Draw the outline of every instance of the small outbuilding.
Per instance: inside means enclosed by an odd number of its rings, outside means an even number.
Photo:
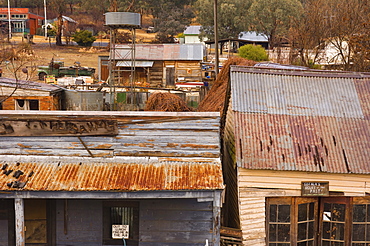
[[[61,108],[62,95],[63,89],[59,87],[52,84],[41,83],[32,81],[20,80],[12,79],[10,78],[0,77],[0,108],[4,110],[60,110]]]

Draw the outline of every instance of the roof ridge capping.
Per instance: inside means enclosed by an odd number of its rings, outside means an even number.
[[[311,77],[324,77],[345,78],[370,79],[370,72],[363,72],[341,71],[325,70],[311,69],[299,66],[287,65],[278,64],[274,67],[268,64],[266,66],[262,65],[256,66],[248,66],[232,65],[230,71],[233,72],[254,73],[259,74],[282,75],[300,76]]]

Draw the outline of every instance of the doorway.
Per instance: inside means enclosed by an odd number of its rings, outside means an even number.
[[[370,245],[370,198],[366,197],[281,197],[277,198],[267,198],[266,217],[267,246],[286,246],[290,245],[307,246],[342,246],[346,245],[359,246],[365,246]]]
[[[26,245],[39,246],[55,245],[53,242],[54,234],[54,219],[53,206],[54,202],[49,200],[41,199],[24,200],[24,208],[25,230],[25,239]]]

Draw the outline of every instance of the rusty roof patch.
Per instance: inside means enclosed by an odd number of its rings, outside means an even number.
[[[71,158],[61,161],[55,158],[41,158],[35,159],[23,157],[21,161],[17,161],[18,156],[13,158],[4,158],[0,163],[1,172],[0,175],[0,190],[48,191],[141,191],[192,190],[208,190],[223,189],[223,184],[221,166],[220,162],[216,159],[199,159],[197,163],[190,160],[186,161],[172,161],[164,159],[153,161],[149,161],[145,158],[132,159],[118,158],[114,160],[87,160],[76,158]],[[15,175],[18,171],[19,176]]]

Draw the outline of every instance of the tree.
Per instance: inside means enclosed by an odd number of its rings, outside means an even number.
[[[289,35],[289,41],[292,49],[291,62],[292,63],[309,67],[314,67],[316,63],[320,62],[325,44],[329,33],[326,23],[327,23],[325,16],[327,15],[327,9],[323,5],[323,0],[306,0],[303,6],[304,10],[303,14],[300,19],[293,23]]]
[[[0,92],[0,104],[6,100],[14,94],[18,88],[18,81],[21,79],[28,80],[35,71],[36,66],[35,65],[36,56],[33,51],[32,46],[28,43],[23,43],[15,45],[8,44],[3,42],[0,52],[0,64],[6,64],[2,65],[3,69],[7,69],[12,75],[16,81],[16,85],[12,92],[8,94],[4,94]]]
[[[299,20],[303,12],[303,8],[301,3],[297,0],[255,0],[248,11],[248,15],[251,22],[250,29],[257,32],[265,35],[269,40],[269,48],[271,49],[279,45],[282,39],[287,38],[288,34],[288,31],[292,24],[292,22]]]
[[[240,33],[248,30],[248,24],[249,22],[245,12],[250,8],[253,0],[218,0],[218,35],[220,39],[231,38],[237,38]],[[203,33],[201,35],[202,37],[206,37],[210,39],[214,39],[214,0],[198,0],[195,4],[196,13],[197,17],[197,21],[202,25],[202,29]]]
[[[72,37],[73,37],[73,41],[75,41],[78,45],[83,46],[90,47],[94,43],[96,39],[92,34],[90,31],[86,30],[82,30],[75,33]]]
[[[193,0],[173,0],[175,1],[167,0],[151,0],[147,2],[151,6],[152,13],[154,18],[153,21],[154,26],[157,33],[156,39],[160,42],[174,42],[174,37],[185,30],[186,26],[190,24],[192,20],[195,16],[193,10],[191,6]]]
[[[62,44],[62,35],[63,19],[63,15],[66,11],[66,4],[65,0],[49,0],[50,4],[50,6],[57,14],[58,15],[57,20],[56,42],[56,45],[61,46]]]
[[[249,45],[245,45],[239,48],[238,53],[239,51],[239,56],[243,58],[247,58],[248,60],[257,61],[266,61],[268,60],[268,56],[265,49],[260,45],[259,45],[247,44]]]
[[[323,64],[335,64],[337,69],[340,67],[345,70],[353,70],[360,71],[368,68],[369,64],[370,43],[368,38],[370,21],[369,10],[369,0],[362,1],[356,0],[305,0],[304,5],[304,13],[301,20],[296,22],[291,31],[291,43],[294,50],[299,51],[297,55],[301,65],[312,66],[319,62]],[[330,49],[330,56],[324,54]]]

